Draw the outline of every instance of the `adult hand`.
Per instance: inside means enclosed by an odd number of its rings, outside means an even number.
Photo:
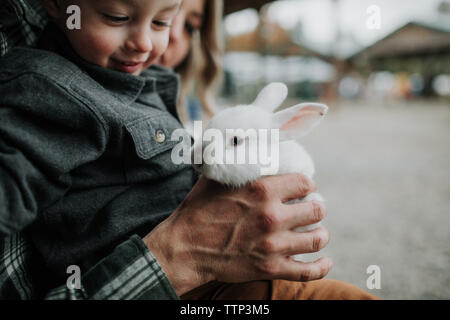
[[[264,177],[240,189],[231,189],[202,177],[172,215],[155,228],[143,240],[160,264],[178,294],[181,295],[201,285],[214,280],[225,282],[242,282],[266,279],[281,279],[297,281],[305,281],[323,278],[333,266],[329,258],[321,258],[313,262],[307,263],[295,261],[289,256],[297,254],[316,252],[320,250],[328,243],[329,237],[328,231],[322,226],[312,231],[300,233],[291,230],[297,227],[320,222],[325,217],[325,208],[322,203],[314,202],[283,204],[289,200],[302,197],[316,190],[311,181],[299,174]]]

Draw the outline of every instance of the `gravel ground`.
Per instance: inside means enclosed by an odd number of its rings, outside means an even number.
[[[316,165],[316,180],[320,193],[326,198],[328,217],[323,221],[331,235],[330,243],[318,256],[330,256],[334,262],[334,267],[327,277],[347,281],[384,299],[450,299],[450,143],[450,106],[445,102],[430,102],[426,101],[406,102],[341,102],[338,106],[330,108],[327,118],[308,136],[303,141],[306,148],[312,155]],[[369,265],[378,265],[381,271],[381,289],[367,289],[366,282],[369,275],[366,271]]]

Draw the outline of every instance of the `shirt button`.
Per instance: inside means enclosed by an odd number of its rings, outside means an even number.
[[[165,133],[161,130],[157,130],[155,134],[156,141],[159,143],[163,143],[164,142],[166,138]]]

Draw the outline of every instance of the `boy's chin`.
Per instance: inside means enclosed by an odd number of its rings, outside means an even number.
[[[131,73],[130,74],[135,76],[139,76],[142,72],[144,70],[138,70],[138,71]]]

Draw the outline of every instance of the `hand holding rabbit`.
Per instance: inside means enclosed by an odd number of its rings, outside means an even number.
[[[154,255],[178,294],[181,295],[197,287],[213,280],[236,283],[257,280],[282,279],[297,281],[305,281],[323,278],[332,267],[331,259],[323,258],[307,263],[295,261],[289,257],[295,253],[307,253],[320,251],[328,242],[329,234],[323,226],[306,233],[293,232],[292,228],[316,223],[325,217],[325,207],[317,203],[298,203],[291,205],[285,205],[286,200],[303,197],[315,190],[312,182],[303,175],[297,174],[264,177],[237,189],[232,189],[211,180],[201,177],[187,197],[170,217],[157,226],[143,241]]]
[[[314,165],[310,156],[298,141],[320,122],[327,112],[328,106],[316,103],[305,103],[294,106],[275,113],[272,112],[285,100],[287,93],[287,87],[281,83],[271,83],[262,90],[251,105],[241,105],[224,110],[213,117],[208,126],[206,132],[214,130],[216,134],[213,141],[204,138],[196,143],[192,152],[194,167],[208,178],[233,187],[239,187],[268,174],[301,173],[311,179],[314,173]],[[288,204],[298,202],[325,201],[319,193],[312,193],[305,197],[287,202]],[[277,160],[274,169],[271,162],[269,166],[262,160],[262,151],[266,152],[271,151],[269,159],[272,161]],[[295,228],[296,232],[305,232],[317,228],[318,224]],[[277,134],[268,138],[267,133],[275,130]],[[247,161],[237,162],[238,154]],[[201,162],[195,161],[198,154],[202,155]],[[294,259],[302,259],[298,254]],[[253,155],[254,161],[250,160]]]

